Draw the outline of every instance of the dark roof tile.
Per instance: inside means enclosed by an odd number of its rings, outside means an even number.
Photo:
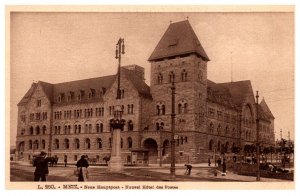
[[[194,53],[195,53],[203,58],[204,60],[209,61],[209,59],[200,42],[197,37],[188,20],[183,21],[174,23],[171,23],[159,42],[154,50],[148,60],[151,61],[169,57],[187,54]]]

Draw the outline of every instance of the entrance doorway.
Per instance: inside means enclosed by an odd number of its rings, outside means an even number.
[[[157,163],[158,153],[158,147],[157,143],[154,139],[150,138],[149,138],[145,140],[143,144],[144,148],[148,150],[149,163],[152,164]]]

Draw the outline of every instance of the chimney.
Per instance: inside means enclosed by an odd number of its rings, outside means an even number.
[[[145,80],[145,76],[144,72],[145,74],[145,69],[142,67],[138,65],[134,64],[133,65],[129,65],[123,66],[121,67],[124,68],[128,70],[133,71],[135,75],[139,77],[143,80]]]

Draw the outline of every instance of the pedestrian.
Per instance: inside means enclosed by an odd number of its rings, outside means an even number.
[[[210,168],[211,164],[211,161],[209,156],[208,161],[208,165]]]
[[[45,158],[47,153],[46,153],[42,151],[39,156],[35,158],[33,166],[37,167],[35,168],[34,177],[34,181],[46,181],[46,174],[47,176],[49,172],[48,169],[48,159]]]
[[[77,160],[76,167],[77,165],[77,170],[79,170],[78,182],[79,181],[87,181],[88,179],[88,169],[89,165],[87,160],[87,156],[83,155],[82,155],[80,160],[78,162]]]
[[[221,165],[221,161],[222,163],[220,156],[217,161],[218,165],[219,168]]]
[[[64,160],[65,168],[67,165],[67,155],[66,157],[65,155]]]
[[[222,176],[223,174],[225,177],[226,173],[226,160],[224,158],[223,160],[222,166],[223,172]]]
[[[185,173],[186,175],[190,175],[191,173],[192,167],[193,166],[189,164],[185,164],[186,169]]]

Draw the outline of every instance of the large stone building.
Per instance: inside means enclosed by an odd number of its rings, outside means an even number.
[[[207,79],[207,64],[210,60],[199,41],[188,20],[171,24],[159,42],[148,60],[151,65],[150,87],[144,82],[144,68],[137,65],[122,66],[120,74],[121,78],[121,99],[117,102],[116,98],[117,82],[117,75],[105,76],[101,77],[62,83],[52,84],[40,81],[33,84],[18,105],[17,139],[16,143],[18,160],[29,161],[35,152],[43,150],[52,156],[57,155],[61,162],[66,156],[69,162],[76,161],[82,154],[86,154],[98,162],[102,162],[104,157],[110,156],[112,141],[112,131],[108,122],[113,118],[113,113],[115,105],[122,105],[123,114],[126,124],[121,134],[122,156],[125,162],[132,162],[132,151],[141,150],[148,152],[149,163],[166,163],[170,161],[171,117],[171,84],[173,80],[176,88],[175,102],[176,110],[175,125],[176,145],[176,163],[190,162],[194,163],[204,161],[213,153],[230,152],[236,147],[242,148],[248,144],[254,144],[256,140],[256,119],[258,113],[261,143],[268,146],[274,145],[274,117],[263,99],[258,106],[258,112],[250,80],[224,83],[215,83]]]

